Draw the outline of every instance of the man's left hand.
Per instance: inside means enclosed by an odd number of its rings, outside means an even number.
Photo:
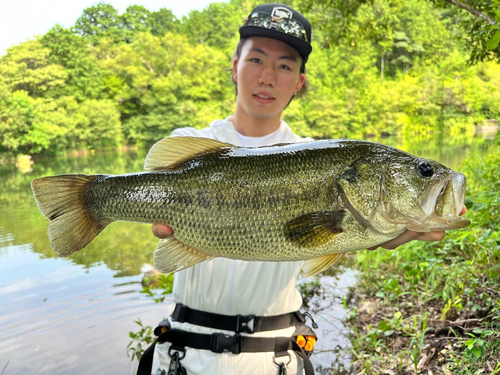
[[[428,241],[440,241],[445,235],[445,231],[418,232],[407,230],[397,237],[389,241],[373,247],[372,247],[367,250],[374,250],[380,247],[390,250],[394,249],[401,245],[413,240]],[[464,205],[459,215],[464,215],[467,211]]]

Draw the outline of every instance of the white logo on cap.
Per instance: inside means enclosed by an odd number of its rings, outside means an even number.
[[[285,8],[281,7],[274,7],[272,12],[271,15],[272,17],[283,18],[287,18],[292,19],[293,17],[293,12]]]

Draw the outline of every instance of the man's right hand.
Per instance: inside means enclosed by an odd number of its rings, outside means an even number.
[[[152,226],[152,231],[155,236],[161,239],[165,239],[173,234],[173,229],[165,224],[159,223],[154,223]]]

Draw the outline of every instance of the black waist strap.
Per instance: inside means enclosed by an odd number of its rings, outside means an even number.
[[[239,315],[226,315],[211,313],[199,310],[193,309],[181,304],[176,304],[175,309],[171,317],[175,321],[183,323],[189,323],[197,325],[239,333],[243,332],[250,333],[288,328],[305,322],[304,316],[298,311],[281,315],[269,316]]]
[[[276,356],[281,355],[289,350],[295,351],[303,360],[306,375],[310,375],[314,374],[314,370],[308,357],[291,337],[262,338],[250,337],[237,334],[232,336],[220,333],[208,334],[201,334],[183,331],[176,329],[170,329],[160,335],[156,341],[146,350],[141,358],[138,369],[137,375],[150,375],[152,370],[153,357],[156,343],[163,343],[168,342],[172,343],[172,347],[178,350],[187,347],[198,349],[210,350],[217,353],[230,352],[236,354],[247,352],[275,352]]]

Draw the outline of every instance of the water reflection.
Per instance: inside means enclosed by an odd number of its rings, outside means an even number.
[[[122,222],[110,224],[87,248],[65,259],[58,258],[50,246],[47,234],[48,222],[39,212],[31,192],[30,183],[33,178],[49,175],[72,173],[99,174],[119,174],[142,171],[146,150],[102,153],[37,160],[21,171],[14,165],[0,165],[0,370],[9,362],[5,375],[30,373],[55,375],[97,373],[102,374],[131,373],[133,369],[126,355],[126,347],[129,341],[128,332],[136,330],[135,319],[139,317],[147,325],[154,325],[170,312],[172,300],[160,306],[140,293],[141,266],[152,263],[152,254],[157,242],[148,225]],[[417,155],[431,158],[458,169],[468,155],[482,155],[499,151],[493,142],[479,138],[443,137],[405,140],[385,139],[380,141]],[[338,321],[342,308],[331,306],[317,312],[322,338],[317,345],[318,350],[323,352],[314,356],[315,363],[326,368],[336,355],[328,351],[337,345],[340,331]],[[343,287],[355,278],[351,275],[349,280],[343,280],[339,285]],[[321,279],[323,284],[330,283],[329,279]]]
[[[49,159],[38,161],[33,165],[33,172],[24,174],[19,173],[15,167],[4,166],[0,167],[0,208],[3,214],[0,220],[0,258],[6,249],[6,245],[20,245],[31,243],[34,251],[44,258],[53,258],[57,256],[51,248],[47,234],[48,221],[40,215],[32,194],[30,186],[32,179],[47,175],[74,173],[97,174],[120,174],[138,171],[142,170],[145,151],[135,152],[107,153],[74,157],[66,157]],[[151,249],[155,249],[157,241],[151,235],[150,228],[145,225],[118,222],[111,225],[93,242],[85,249],[67,258],[72,262],[89,268],[102,262],[110,269],[118,271],[117,277],[140,274],[140,267],[145,263],[151,263],[152,257]]]
[[[351,344],[348,336],[350,332],[343,322],[346,317],[347,312],[344,308],[343,299],[348,300],[352,294],[351,288],[355,287],[357,275],[352,269],[340,266],[332,268],[318,277],[303,280],[299,280],[299,284],[304,283],[318,282],[313,289],[313,294],[304,300],[307,304],[306,309],[313,315],[318,327],[315,331],[318,337],[311,360],[317,374],[328,375],[350,373],[350,352]]]

